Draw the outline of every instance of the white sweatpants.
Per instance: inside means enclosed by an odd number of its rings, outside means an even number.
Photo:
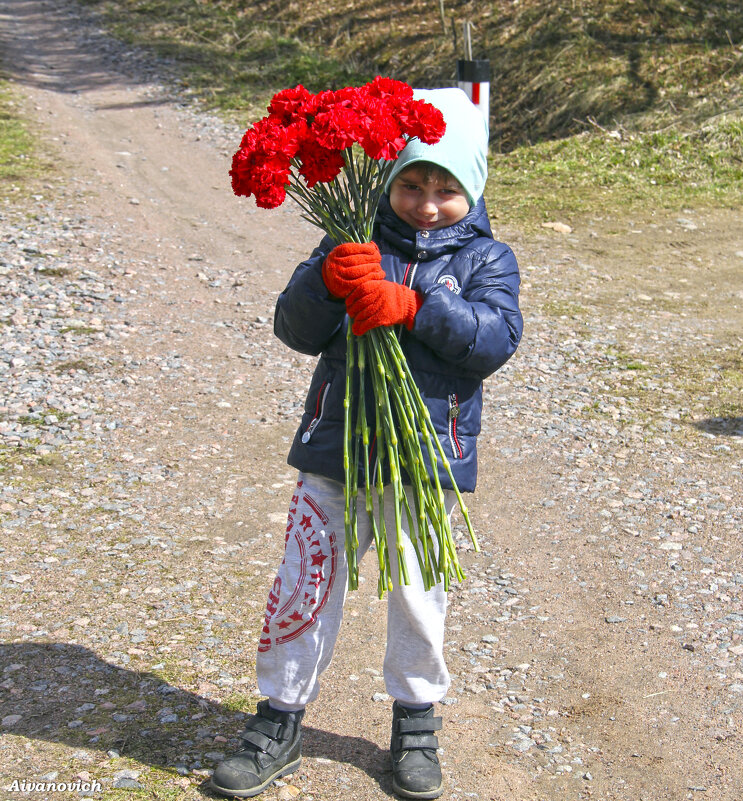
[[[329,666],[341,622],[347,587],[347,564],[345,550],[343,485],[315,474],[300,473],[289,511],[284,556],[268,598],[265,620],[257,655],[258,689],[279,709],[297,709],[316,699],[319,689],[319,675]],[[387,692],[404,705],[420,705],[439,701],[446,694],[450,681],[443,655],[444,630],[447,598],[442,583],[425,592],[413,547],[406,533],[405,552],[410,584],[399,586],[396,559],[392,492],[388,487],[390,498],[385,495],[385,509],[394,589],[388,593],[387,643],[383,669]],[[359,495],[358,519],[359,561],[369,547],[373,538],[362,491]],[[446,503],[450,515],[455,501],[455,493],[446,491]]]

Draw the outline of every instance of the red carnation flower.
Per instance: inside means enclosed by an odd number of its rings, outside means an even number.
[[[359,125],[359,116],[357,112],[344,105],[337,105],[326,111],[318,113],[312,124],[312,134],[316,142],[323,147],[330,149],[341,150],[352,145],[356,139],[357,130]]]
[[[303,142],[297,155],[297,159],[302,163],[298,171],[304,178],[309,189],[319,182],[324,183],[332,181],[339,175],[345,164],[342,153],[337,150],[325,148],[312,139],[308,139]]]
[[[285,127],[268,118],[264,118],[247,131],[243,137],[240,148],[233,157],[231,175],[233,191],[238,195],[250,196],[255,195],[257,205],[266,208],[273,208],[282,203],[285,198],[285,185],[289,182],[291,173],[291,161],[296,153],[302,138],[304,123],[293,124]]]
[[[287,171],[285,179],[280,179],[274,183],[268,182],[263,183],[261,187],[256,189],[255,194],[257,207],[272,209],[282,205],[286,197],[286,183],[288,183],[289,176]]]
[[[406,144],[403,132],[387,104],[382,99],[369,95],[359,97],[359,117],[358,136],[357,140],[367,155],[374,160],[382,159],[389,160],[397,158],[398,153]]]
[[[284,90],[274,95],[268,107],[269,114],[269,118],[277,122],[285,124],[290,124],[300,119],[304,119],[303,108],[313,96],[306,88],[299,84],[296,87]]]
[[[307,117],[310,123],[315,116],[323,112],[329,111],[338,101],[337,92],[330,90],[325,90],[317,94],[311,96],[306,102],[303,107],[303,112]]]
[[[366,84],[363,88],[369,95],[385,99],[404,100],[413,98],[413,90],[409,85],[403,82],[382,76],[377,76],[370,83]]]
[[[418,137],[423,143],[432,144],[440,140],[444,133],[446,128],[442,112],[437,108],[423,100],[412,100],[403,107],[396,110],[396,116],[406,134],[411,137]]]

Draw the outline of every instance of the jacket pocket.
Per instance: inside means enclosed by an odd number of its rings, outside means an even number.
[[[303,433],[301,439],[302,443],[305,444],[309,442],[314,432],[321,421],[324,413],[326,400],[331,386],[331,381],[325,381],[321,385],[317,395],[316,407],[314,416],[308,426]]]
[[[463,459],[463,452],[457,436],[457,420],[460,410],[457,394],[451,392],[448,396],[448,402],[449,406],[448,413],[448,434],[453,458],[458,459]]]

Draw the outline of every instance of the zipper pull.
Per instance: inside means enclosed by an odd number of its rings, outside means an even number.
[[[457,418],[459,414],[460,410],[456,394],[451,394],[448,396],[449,406],[449,410],[448,414],[449,420],[453,420]]]
[[[325,402],[330,386],[330,382],[324,382],[318,394],[316,414],[303,434],[302,433],[301,442],[305,444],[309,442],[315,429],[318,425],[323,416]]]
[[[304,445],[309,442],[311,438],[313,432],[318,422],[318,418],[314,418],[311,422],[307,430],[303,434],[301,440]]]

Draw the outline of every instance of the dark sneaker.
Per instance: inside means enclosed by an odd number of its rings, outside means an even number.
[[[393,705],[393,715],[391,745],[393,776],[392,784],[394,792],[403,797],[417,799],[435,799],[443,793],[442,775],[437,755],[438,741],[434,732],[440,730],[442,725],[441,718],[433,716],[433,705],[421,710],[407,708],[395,701]]]
[[[283,712],[272,709],[266,699],[258,703],[257,712],[248,721],[245,731],[241,734],[242,748],[217,766],[211,778],[211,788],[222,795],[243,798],[252,797],[259,794],[275,780],[298,769],[301,762],[301,721],[305,711]]]

